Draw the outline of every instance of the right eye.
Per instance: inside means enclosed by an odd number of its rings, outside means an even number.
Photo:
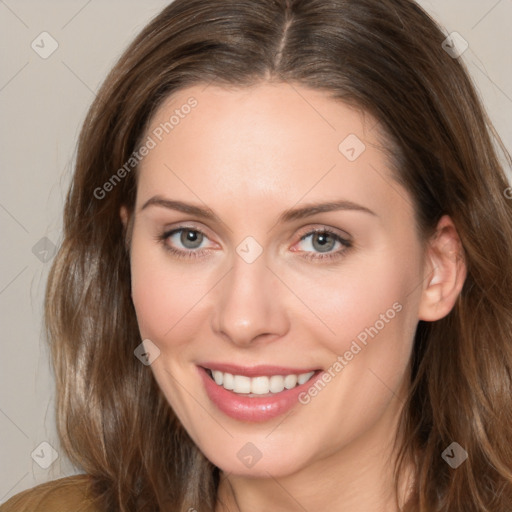
[[[200,230],[194,227],[180,226],[180,227],[164,232],[156,238],[157,240],[163,244],[165,249],[177,257],[182,258],[199,258],[205,256],[205,252],[210,252],[206,249],[201,249],[201,244],[209,238]],[[182,248],[179,248],[180,244]]]

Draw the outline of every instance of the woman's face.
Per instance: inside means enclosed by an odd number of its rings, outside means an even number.
[[[298,86],[264,84],[239,90],[194,86],[173,95],[157,112],[146,134],[147,154],[141,162],[131,244],[132,295],[142,338],[153,357],[151,370],[177,416],[200,449],[214,464],[231,473],[259,476],[290,474],[312,464],[347,456],[363,448],[374,453],[391,440],[407,383],[407,373],[425,274],[422,244],[415,231],[412,201],[408,193],[392,179],[375,120],[322,93]]]

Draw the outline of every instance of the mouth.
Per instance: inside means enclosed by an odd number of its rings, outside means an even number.
[[[291,373],[283,372],[283,374],[261,375],[250,376],[216,370],[206,367],[202,367],[210,378],[216,385],[241,396],[252,397],[257,397],[272,396],[295,388],[305,384],[321,371],[319,369],[301,373]]]
[[[324,371],[320,369],[283,367],[270,365],[244,366],[210,362],[197,365],[199,376],[202,381],[206,395],[210,401],[218,410],[236,420],[248,422],[263,422],[281,416],[300,405],[299,396],[323,376]]]

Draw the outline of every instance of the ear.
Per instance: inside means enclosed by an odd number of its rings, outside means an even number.
[[[129,215],[126,206],[122,205],[120,209],[120,215],[121,221],[125,230],[126,230],[128,222]]]
[[[123,232],[126,250],[129,252],[130,250],[132,231],[133,225],[133,216],[130,215],[126,206],[120,206],[120,215],[121,221],[123,225]]]
[[[435,233],[429,241],[426,251],[425,258],[424,286],[419,306],[418,316],[420,320],[435,321],[445,317],[452,309],[462,289],[467,273],[463,247],[454,224],[448,215],[444,215],[439,221]]]

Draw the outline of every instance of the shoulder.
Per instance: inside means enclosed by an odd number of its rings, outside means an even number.
[[[7,502],[0,506],[0,512],[102,512],[96,508],[92,499],[89,495],[89,477],[86,475],[76,475],[45,483],[24,491],[10,498]]]

